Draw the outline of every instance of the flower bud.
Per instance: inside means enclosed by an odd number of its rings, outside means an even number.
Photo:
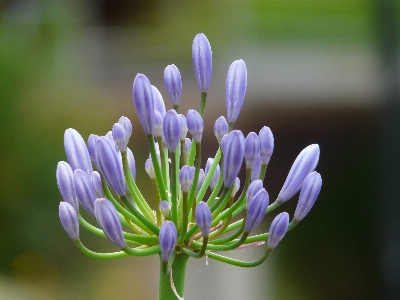
[[[82,137],[75,129],[70,128],[65,131],[64,138],[64,144],[66,155],[71,166],[72,170],[78,169],[82,170],[89,174],[93,171],[89,154],[88,150],[84,141]]]
[[[240,171],[244,156],[244,137],[241,131],[237,130],[233,130],[227,135],[223,138],[221,145],[224,156],[223,157],[223,171],[224,181],[225,187],[231,187]]]
[[[180,141],[185,141],[188,130],[188,128],[186,118],[183,114],[179,114],[178,116],[179,116],[181,123],[181,128]]]
[[[183,156],[185,161],[187,161],[189,156],[192,142],[188,137],[187,139],[186,137],[185,142],[182,153]]]
[[[202,137],[204,126],[203,120],[199,113],[196,111],[192,109],[190,109],[187,114],[186,120],[187,122],[188,129],[196,143],[200,143]]]
[[[177,67],[173,64],[167,66],[164,72],[164,81],[165,87],[167,91],[171,101],[173,105],[179,105],[180,103],[181,94],[182,86],[182,82],[181,75]]]
[[[224,136],[228,134],[228,124],[225,118],[226,117],[220,116],[216,121],[214,125],[214,133],[217,139],[219,144],[221,144],[221,141]]]
[[[253,165],[257,155],[260,155],[260,140],[257,134],[253,132],[250,132],[247,136],[245,142],[245,155],[244,153],[245,158],[246,168],[253,168]]]
[[[170,210],[170,203],[169,205],[168,201],[164,200],[159,203],[159,209],[161,213],[164,217],[164,219],[168,219],[169,218]]]
[[[315,170],[319,159],[320,150],[318,144],[312,144],[301,151],[301,152],[296,159],[291,168],[284,184],[278,196],[278,199],[283,202],[285,202],[294,196],[298,192],[302,185],[305,179],[311,172]]]
[[[129,138],[128,140],[128,138],[127,133],[123,126],[119,123],[115,123],[113,126],[112,131],[112,136],[115,143],[116,144],[119,151],[126,151],[127,146]]]
[[[182,167],[179,173],[179,180],[181,187],[181,191],[184,192],[189,192],[191,185],[192,185],[194,176],[195,168],[187,165],[186,165]]]
[[[136,110],[145,133],[148,135],[153,133],[154,125],[154,108],[153,91],[150,82],[146,76],[142,74],[137,74],[134,81],[133,86],[133,99]]]
[[[201,33],[202,34],[197,34],[193,41],[192,48],[192,56],[195,73],[196,78],[199,88],[203,93],[209,90],[210,85],[212,70],[212,53],[210,44],[208,40],[205,35]]]
[[[122,166],[122,162],[120,156],[118,156],[117,152],[113,144],[108,138],[104,137],[100,137],[97,141],[96,146],[96,160],[98,164],[98,167],[108,184],[114,192],[121,196],[125,195],[126,191],[125,186],[125,180],[123,174]]]
[[[173,222],[169,221],[165,221],[161,226],[159,233],[159,235],[158,240],[161,252],[161,258],[163,262],[167,262],[171,256],[176,245],[177,239],[177,230]]]
[[[103,189],[100,175],[97,171],[93,171],[90,176],[91,181],[96,195],[96,198],[105,198],[105,194]]]
[[[265,189],[260,189],[257,193],[253,198],[249,205],[247,213],[247,215],[244,232],[248,233],[252,231],[259,225],[266,213],[268,207],[269,201],[269,196]]]
[[[161,94],[158,89],[155,86],[151,85],[153,97],[154,103],[154,110],[155,110],[159,111],[163,119],[165,117],[166,111],[165,105]]]
[[[247,191],[246,192],[246,208],[248,208],[254,196],[263,188],[263,184],[262,180],[257,179],[252,182],[251,183],[248,187]]]
[[[303,184],[301,190],[299,199],[294,215],[294,220],[300,221],[306,216],[314,204],[320,192],[322,185],[322,179],[320,174],[314,171],[308,175]]]
[[[74,185],[76,196],[79,202],[83,207],[91,216],[95,217],[94,208],[94,202],[96,199],[95,191],[89,176],[87,173],[79,169],[74,171],[73,180],[74,178]]]
[[[154,134],[157,138],[163,136],[163,118],[161,114],[158,110],[155,110],[154,113]]]
[[[199,172],[199,176],[197,185],[196,190],[196,195],[197,195],[201,188],[205,179],[205,173],[203,169],[200,169]]]
[[[169,110],[166,114],[164,118],[163,127],[163,131],[166,144],[169,151],[175,153],[178,146],[180,140],[181,128],[181,122],[179,117],[175,110]]]
[[[58,163],[56,173],[57,185],[60,193],[64,201],[69,203],[78,213],[79,210],[79,205],[77,200],[73,183],[73,172],[69,164],[62,161]]]
[[[273,152],[274,148],[274,138],[272,133],[269,127],[264,126],[260,131],[259,136],[260,141],[260,145],[261,163],[266,166],[269,162]]]
[[[133,178],[136,182],[136,169],[134,156],[132,152],[128,147],[127,150],[127,158],[130,171]]]
[[[117,247],[122,249],[126,248],[126,243],[124,239],[123,234],[122,228],[116,208],[113,205],[108,199],[104,198],[100,198],[95,201],[94,208],[97,221],[104,232],[107,238]]]
[[[147,159],[145,163],[145,169],[151,179],[155,179],[156,178],[153,164],[151,159]]]
[[[97,138],[98,140],[99,136],[94,134],[90,134],[88,140],[88,151],[91,159],[95,166],[97,167],[97,164],[95,160],[95,153]]]
[[[213,175],[212,176],[209,186],[211,190],[215,190],[214,189],[219,179],[220,175],[220,168],[219,164],[218,164]],[[213,164],[213,160],[212,158],[208,158],[205,170],[206,175],[206,177],[208,173],[210,168],[211,168],[212,162]]]
[[[241,110],[246,90],[247,82],[247,73],[246,66],[243,60],[236,60],[230,65],[226,81],[226,96],[227,118],[228,123],[234,123],[236,120]]]
[[[273,249],[275,248],[282,239],[286,233],[289,223],[289,217],[288,213],[284,212],[282,212],[275,217],[270,226],[269,232],[268,243],[268,248]]]
[[[69,236],[73,241],[75,241],[79,239],[79,224],[77,214],[75,210],[69,203],[65,202],[60,202],[59,209],[59,217],[62,225],[65,230]]]
[[[203,236],[204,237],[208,237],[210,232],[212,217],[210,209],[207,204],[203,201],[200,201],[197,205],[196,207],[195,214],[196,223],[198,226]]]
[[[237,176],[234,183],[234,187],[232,191],[231,197],[234,197],[238,191],[240,187],[240,180]]]
[[[261,168],[261,157],[259,153],[255,158],[252,169],[251,174],[251,181],[254,181],[260,178]]]
[[[132,124],[130,120],[127,117],[123,116],[118,120],[118,123],[122,125],[126,132],[126,138],[128,141],[131,136],[132,132]]]

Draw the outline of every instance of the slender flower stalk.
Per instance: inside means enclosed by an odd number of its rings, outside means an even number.
[[[269,205],[269,195],[264,186],[263,182],[274,148],[274,138],[270,129],[264,125],[258,135],[252,131],[245,139],[242,131],[232,129],[243,106],[247,83],[247,69],[243,60],[235,60],[229,68],[226,83],[226,118],[221,116],[215,121],[214,131],[218,144],[215,155],[202,164],[202,155],[212,144],[202,138],[205,131],[204,114],[212,72],[212,54],[210,44],[204,34],[199,34],[193,39],[192,54],[195,75],[200,91],[200,104],[197,110],[189,109],[186,116],[179,114],[182,92],[182,78],[175,65],[168,65],[164,72],[164,85],[174,108],[167,112],[161,93],[143,74],[137,74],[133,83],[133,103],[147,139],[149,159],[136,163],[134,154],[127,146],[132,133],[132,122],[126,117],[122,116],[105,136],[91,134],[86,145],[80,134],[74,129],[67,129],[64,136],[65,153],[69,162],[58,162],[56,173],[57,184],[63,201],[59,207],[59,215],[62,226],[76,245],[84,254],[97,259],[110,259],[132,256],[160,255],[159,300],[183,299],[186,267],[189,258],[206,257],[239,267],[256,267],[265,261],[287,232],[293,229],[309,212],[318,197],[322,184],[321,175],[314,171],[318,163],[320,151],[317,143],[306,147],[297,157],[275,202]],[[289,225],[289,215],[285,212],[280,214],[272,221],[269,233],[253,234],[266,215],[294,196],[302,188],[293,219]],[[98,253],[87,248],[79,239],[80,227],[109,241],[122,251],[112,253]],[[259,246],[266,244],[264,255],[253,261],[245,261],[233,259],[224,255],[226,251]],[[147,179],[136,180],[136,165],[146,168],[148,182],[153,188],[152,200],[147,202],[137,183]],[[98,225],[91,225],[79,212],[79,204],[97,221]],[[244,161],[246,168],[245,178],[240,173]],[[134,140],[135,145],[140,145],[140,141]],[[191,139],[186,138],[189,131]]]

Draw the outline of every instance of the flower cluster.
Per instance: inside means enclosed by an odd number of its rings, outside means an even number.
[[[141,256],[159,254],[165,274],[169,272],[175,256],[180,255],[199,258],[206,254],[211,258],[236,266],[253,267],[261,264],[289,231],[305,217],[318,197],[322,183],[321,175],[314,171],[318,163],[320,151],[317,143],[303,149],[294,162],[276,200],[270,204],[270,196],[263,186],[263,179],[274,149],[274,137],[269,127],[263,127],[259,133],[251,132],[245,137],[242,131],[234,129],[234,124],[238,117],[244,101],[247,83],[247,70],[243,60],[235,60],[229,68],[226,83],[226,117],[221,116],[215,121],[214,132],[220,146],[214,158],[208,158],[203,171],[201,157],[202,136],[204,127],[203,119],[212,71],[212,56],[211,47],[205,35],[199,33],[193,41],[192,55],[196,79],[201,93],[200,110],[188,110],[186,116],[179,113],[182,85],[180,72],[175,65],[166,66],[163,80],[173,108],[167,112],[160,92],[144,74],[137,74],[133,84],[133,101],[141,124],[146,135],[150,154],[144,165],[154,188],[155,207],[150,207],[136,184],[136,166],[133,152],[127,147],[132,131],[132,125],[128,118],[122,116],[105,136],[90,135],[87,144],[75,129],[67,129],[63,140],[68,162],[59,161],[56,173],[58,187],[64,201],[60,203],[59,214],[61,222],[68,235],[85,254],[100,259],[115,258],[130,255]],[[113,253],[96,253],[86,248],[79,239],[79,225],[95,234],[106,238],[121,250]],[[296,210],[291,221],[287,212],[280,213],[273,219],[268,233],[250,236],[266,215],[293,197],[300,190],[300,195]],[[215,253],[267,243],[266,251],[260,259],[250,262],[240,261]],[[240,183],[238,176],[244,162],[246,171],[242,192],[238,194]],[[95,226],[83,218],[79,211],[80,205],[99,225]],[[190,132],[191,140],[186,136]]]

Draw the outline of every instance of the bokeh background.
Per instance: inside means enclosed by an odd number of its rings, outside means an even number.
[[[150,182],[143,168],[147,152],[146,141],[131,100],[131,86],[136,73],[145,73],[160,90],[167,104],[171,108],[163,83],[163,69],[172,62],[180,69],[183,80],[182,112],[198,107],[199,97],[191,60],[191,43],[196,34],[202,32],[208,37],[213,49],[213,75],[206,114],[204,161],[215,153],[218,146],[213,134],[213,124],[217,117],[225,114],[225,78],[230,63],[237,59],[245,60],[248,72],[248,87],[243,109],[235,126],[245,132],[258,131],[265,125],[271,128],[275,137],[275,150],[264,182],[271,198],[276,197],[297,154],[310,143],[320,143],[321,155],[318,170],[323,176],[323,188],[315,207],[302,223],[287,236],[264,264],[254,269],[243,269],[204,259],[189,262],[185,299],[400,299],[400,89],[398,36],[400,13],[399,2],[394,0],[275,0],[227,1],[17,0],[2,0],[0,7],[0,299],[121,299],[157,299],[158,257],[128,258],[110,261],[96,261],[81,254],[62,229],[58,217],[59,196],[55,178],[56,162],[66,159],[63,147],[63,135],[66,128],[76,128],[86,140],[90,133],[105,134],[122,114],[132,119],[134,131],[129,145],[134,152],[138,168],[138,184],[151,199]],[[113,245],[82,230],[82,241],[96,251],[114,251]],[[264,250],[259,247],[237,251],[232,255],[250,260],[258,258]],[[278,210],[293,213],[297,196]],[[268,215],[259,231],[267,231],[273,216]]]

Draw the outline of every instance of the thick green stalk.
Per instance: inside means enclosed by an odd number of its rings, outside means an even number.
[[[166,300],[183,299],[184,295],[184,289],[186,269],[189,256],[181,254],[177,254],[172,265],[172,267],[169,273],[165,274],[163,270],[163,264],[160,258],[160,272],[159,291],[158,300]],[[173,283],[175,290],[179,297],[175,294],[173,289],[171,283]],[[171,271],[172,273],[172,282],[171,281]]]

